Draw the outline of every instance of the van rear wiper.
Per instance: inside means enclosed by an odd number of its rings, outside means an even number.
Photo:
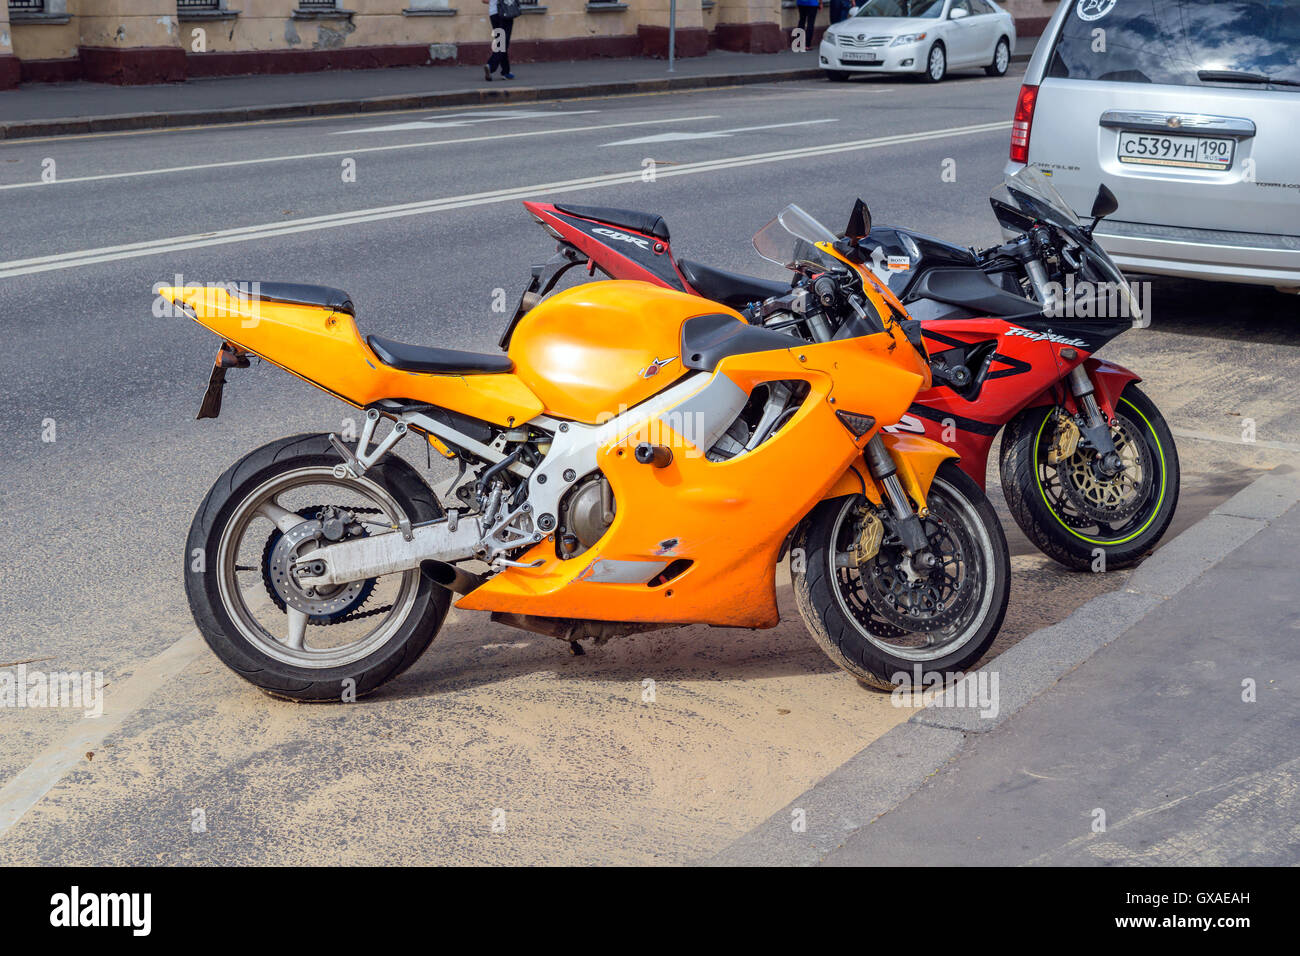
[[[1268,85],[1300,86],[1300,81],[1278,78],[1263,74],[1244,71],[1224,70],[1202,70],[1197,73],[1198,79],[1204,82],[1229,82]]]

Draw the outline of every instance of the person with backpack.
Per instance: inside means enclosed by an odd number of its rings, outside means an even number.
[[[492,51],[488,61],[484,67],[485,81],[491,81],[493,71],[499,68],[503,79],[511,80],[515,78],[510,68],[508,51],[513,22],[520,14],[519,0],[483,0],[488,6],[489,19],[492,27]],[[495,49],[499,41],[501,46],[500,50]]]

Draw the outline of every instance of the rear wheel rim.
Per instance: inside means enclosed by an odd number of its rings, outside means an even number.
[[[897,658],[920,664],[930,663],[959,651],[975,639],[992,610],[995,589],[992,579],[996,567],[995,550],[988,531],[973,504],[941,478],[935,478],[928,500],[931,516],[925,520],[927,535],[933,537],[933,527],[939,523],[946,523],[950,529],[949,541],[958,545],[960,572],[964,577],[964,586],[971,589],[962,611],[948,628],[931,632],[907,631],[882,617],[872,605],[871,590],[859,580],[864,569],[843,566],[843,542],[852,535],[851,519],[863,502],[862,496],[848,497],[832,525],[828,559],[832,589],[843,613],[858,633],[875,648]]]
[[[358,614],[358,636],[331,630],[339,625],[312,625],[307,614],[300,617],[291,609],[280,611],[278,617],[259,600],[264,596],[275,607],[262,582],[263,568],[249,558],[252,553],[260,555],[265,542],[261,535],[274,533],[270,517],[292,492],[326,486],[337,488],[336,496],[369,502],[381,513],[375,517],[396,526],[407,513],[388,491],[369,478],[340,480],[334,477],[332,466],[309,466],[285,472],[262,483],[240,501],[222,529],[217,548],[216,577],[222,607],[241,637],[259,652],[279,662],[304,669],[319,670],[349,665],[365,658],[394,639],[412,612],[420,589],[418,569],[375,579],[385,584],[380,600],[389,606],[385,613]],[[319,491],[306,497],[316,501]]]

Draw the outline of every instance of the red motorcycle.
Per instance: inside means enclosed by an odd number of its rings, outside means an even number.
[[[1091,235],[1096,223],[1117,209],[1116,197],[1102,185],[1089,224],[1083,224],[1040,172],[1028,168],[1009,178],[990,201],[1008,242],[979,252],[892,226],[872,228],[866,206],[860,200],[837,249],[869,269],[897,318],[922,337],[930,357],[935,386],[922,393],[894,429],[922,433],[959,451],[961,468],[983,488],[992,440],[1001,430],[1000,473],[1005,498],[1018,525],[1043,553],[1072,568],[1100,570],[1130,566],[1152,550],[1167,529],[1177,506],[1180,476],[1175,442],[1161,413],[1137,385],[1138,375],[1093,354],[1123,330],[1150,324],[1130,286]],[[504,347],[517,320],[577,265],[616,279],[638,279],[701,296],[738,310],[749,322],[823,341],[833,337],[826,316],[841,306],[833,276],[804,276],[791,285],[717,269],[672,255],[667,224],[655,214],[599,207],[525,202],[526,209],[560,242],[556,257],[537,267],[502,341]]]

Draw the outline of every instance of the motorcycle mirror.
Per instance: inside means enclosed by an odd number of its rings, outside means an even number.
[[[1094,200],[1090,214],[1094,219],[1099,220],[1114,213],[1118,208],[1118,201],[1112,191],[1105,185],[1101,184]]]
[[[855,202],[849,221],[844,233],[844,238],[854,241],[866,238],[871,230],[871,216],[868,208],[864,201],[859,198]]]

